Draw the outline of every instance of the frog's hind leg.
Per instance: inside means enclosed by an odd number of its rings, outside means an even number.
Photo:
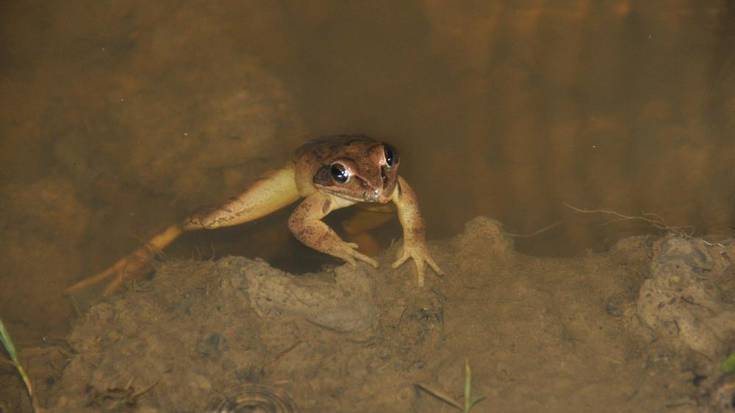
[[[229,200],[221,206],[202,210],[185,219],[182,224],[182,228],[186,231],[201,229],[212,229],[242,224],[265,216],[294,202],[300,198],[295,179],[295,172],[293,166],[289,165],[262,178],[256,182],[242,194]]]
[[[67,288],[66,293],[76,292],[97,284],[109,278],[115,277],[105,288],[104,295],[111,295],[127,280],[139,278],[146,274],[154,257],[179,237],[183,232],[204,229],[212,229],[245,223],[265,216],[298,200],[300,196],[295,180],[293,165],[288,166],[273,172],[260,179],[239,196],[232,198],[220,206],[195,213],[178,224],[170,226],[153,237],[141,247],[124,257],[102,272],[87,278]]]

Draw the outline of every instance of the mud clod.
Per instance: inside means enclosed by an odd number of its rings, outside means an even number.
[[[728,292],[721,290],[718,281],[729,274],[731,247],[724,245],[707,243],[703,240],[669,236],[658,241],[654,247],[654,256],[650,266],[651,270],[651,278],[645,281],[640,290],[638,302],[638,313],[642,320],[655,331],[657,335],[701,353],[713,360],[723,356],[734,336],[735,330],[735,306],[723,300],[723,296],[731,295],[732,291]]]

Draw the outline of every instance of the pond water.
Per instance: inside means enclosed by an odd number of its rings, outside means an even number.
[[[0,211],[1,237],[0,314],[24,344],[66,333],[74,308],[60,293],[66,286],[111,264],[160,229],[198,208],[239,192],[263,172],[281,165],[298,145],[309,137],[339,133],[363,133],[391,142],[402,151],[401,173],[417,190],[431,239],[456,235],[470,218],[482,214],[502,222],[521,252],[541,256],[572,256],[605,249],[622,236],[681,227],[693,234],[728,239],[733,225],[735,92],[735,6],[726,1],[483,1],[441,2],[436,0],[351,2],[338,1],[222,2],[155,1],[4,2],[0,7]],[[178,257],[260,256],[290,271],[308,271],[333,261],[303,247],[287,233],[288,209],[254,223],[219,231],[187,234],[166,253]],[[395,221],[374,231],[374,243],[382,248],[401,233]],[[329,220],[336,228],[352,214],[346,211]]]

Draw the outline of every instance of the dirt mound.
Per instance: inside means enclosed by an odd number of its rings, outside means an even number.
[[[733,343],[714,320],[729,319],[730,303],[711,289],[695,287],[695,281],[710,275],[715,285],[725,279],[731,270],[722,252],[697,241],[671,237],[656,241],[643,237],[624,240],[608,253],[568,259],[536,258],[517,254],[498,223],[482,217],[470,221],[460,236],[431,245],[435,256],[448,275],[427,277],[427,287],[417,288],[412,265],[390,270],[393,247],[380,258],[381,268],[342,266],[315,274],[292,275],[273,268],[263,261],[231,256],[215,261],[164,261],[152,282],[135,286],[120,296],[92,307],[75,327],[68,340],[76,352],[46,400],[51,412],[97,412],[101,411],[180,412],[226,411],[224,407],[258,401],[281,406],[279,411],[322,412],[452,412],[456,409],[423,389],[462,400],[464,358],[473,368],[473,394],[488,397],[472,411],[531,412],[698,411],[731,394],[716,370],[717,358]],[[716,347],[703,347],[680,329],[677,337],[669,326],[682,324],[681,319],[712,335],[704,343],[717,342]]]

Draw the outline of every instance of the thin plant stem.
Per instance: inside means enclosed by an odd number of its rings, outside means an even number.
[[[30,399],[34,412],[38,411],[38,405],[33,393],[33,389],[30,378],[21,364],[14,344],[9,333],[1,319],[0,320],[0,341],[8,354],[9,355],[11,364],[15,367],[22,379]]]

